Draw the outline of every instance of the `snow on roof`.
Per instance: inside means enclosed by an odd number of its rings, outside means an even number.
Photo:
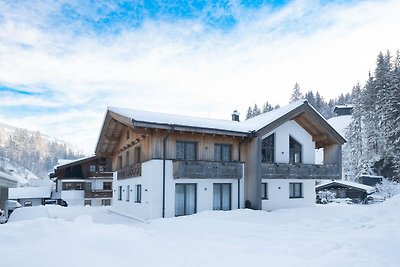
[[[333,181],[330,181],[326,183],[321,184],[316,186],[316,189],[332,184],[336,183],[337,184],[341,184],[343,185],[352,187],[357,188],[364,190],[368,193],[371,193],[375,191],[374,187],[373,187],[366,185],[353,182],[344,180],[337,180]]]
[[[353,108],[353,105],[349,104],[345,104],[347,105],[337,105],[336,104],[335,109],[338,108],[336,109],[345,108]]]
[[[16,199],[37,198],[50,198],[51,190],[51,188],[46,186],[47,187],[24,187],[10,188],[9,191],[9,199]]]
[[[89,156],[73,160],[70,160],[62,159],[58,161],[59,163],[58,165],[54,166],[54,169],[68,165],[79,162],[94,158],[97,157],[92,155],[93,156]]]
[[[0,171],[0,179],[1,179],[7,180],[13,182],[17,182],[17,179],[14,177],[4,172]]]
[[[254,117],[250,119],[240,122],[229,120],[202,118],[182,115],[158,113],[154,112],[143,111],[125,108],[109,107],[108,110],[129,118],[135,121],[142,122],[159,124],[176,125],[182,126],[204,128],[245,133],[258,130],[305,103],[305,100],[300,100],[288,105]]]
[[[345,115],[343,116],[333,117],[327,120],[328,122],[340,135],[345,136],[346,131],[351,122],[352,115]]]

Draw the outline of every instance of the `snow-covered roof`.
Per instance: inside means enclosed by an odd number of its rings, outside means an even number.
[[[161,113],[137,110],[128,108],[109,107],[106,114],[103,125],[96,148],[97,155],[105,155],[112,152],[117,145],[117,139],[121,133],[123,125],[135,128],[151,128],[176,131],[198,132],[198,133],[226,135],[251,138],[259,134],[266,134],[282,124],[290,120],[294,120],[302,127],[313,136],[324,137],[315,142],[317,148],[323,147],[332,144],[342,144],[347,141],[305,100],[299,100],[286,106],[270,111],[240,122],[229,120],[202,118],[182,115]]]
[[[357,188],[364,190],[368,193],[371,193],[375,191],[374,187],[349,181],[343,180],[336,180],[334,181],[330,181],[316,186],[316,189],[322,188],[331,185],[336,184],[340,184],[346,186]]]
[[[17,186],[17,179],[14,177],[4,172],[0,171],[0,186],[9,187],[13,187]]]
[[[335,109],[338,108],[338,109],[345,108],[353,108],[353,105],[349,104],[345,104],[347,105],[337,105],[336,104]]]
[[[350,115],[342,115],[344,116],[333,117],[327,120],[330,125],[339,133],[343,136],[345,136],[346,131],[351,122],[352,116]]]
[[[306,100],[299,100],[288,105],[257,116],[247,120],[239,122],[230,120],[203,118],[182,115],[151,112],[125,108],[111,107],[108,108],[109,111],[116,113],[129,118],[137,122],[143,122],[156,124],[173,125],[211,129],[216,129],[226,131],[247,133],[258,130],[262,128],[287,113],[304,104]]]
[[[9,191],[9,199],[17,199],[36,198],[50,198],[51,191],[51,187],[18,187],[16,188],[10,188]]]
[[[63,167],[69,165],[78,163],[83,161],[90,160],[96,158],[96,156],[87,156],[89,157],[85,157],[74,160],[64,160],[66,159],[59,160],[59,164],[54,167],[54,169],[61,167]],[[61,163],[63,164],[60,164]]]

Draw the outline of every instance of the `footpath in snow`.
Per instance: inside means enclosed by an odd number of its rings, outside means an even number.
[[[14,215],[9,223],[0,226],[0,249],[2,256],[1,266],[17,267],[112,266],[270,266],[284,267],[288,266],[305,267],[321,266],[328,267],[378,267],[400,267],[400,255],[398,251],[400,244],[400,195],[381,204],[369,205],[351,205],[335,204],[306,208],[279,210],[272,212],[245,210],[225,212],[205,212],[190,216],[155,220],[147,225],[110,212],[105,208],[83,207],[70,207],[66,208],[55,206],[24,208]]]

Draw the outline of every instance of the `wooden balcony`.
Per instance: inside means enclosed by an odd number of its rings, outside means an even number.
[[[121,169],[117,171],[117,178],[118,180],[123,179],[137,177],[141,176],[141,163],[137,163],[132,165]]]
[[[88,179],[95,178],[111,178],[112,180],[113,174],[112,172],[92,172],[88,171],[87,173],[87,177]]]
[[[243,165],[238,162],[224,162],[202,161],[187,161],[173,160],[173,175],[174,179],[185,178],[210,179],[228,178],[233,179],[241,179],[243,172]]]
[[[261,168],[261,174],[262,178],[266,179],[340,179],[340,173],[339,165],[325,165],[303,164],[298,164],[276,163],[262,163]]]
[[[86,190],[84,196],[86,198],[112,198],[112,190]]]

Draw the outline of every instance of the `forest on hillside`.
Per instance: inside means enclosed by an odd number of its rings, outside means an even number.
[[[347,142],[343,147],[343,177],[350,180],[354,179],[357,175],[364,174],[380,175],[400,181],[400,54],[398,50],[394,58],[388,50],[384,55],[381,51],[377,57],[375,71],[370,75],[364,86],[358,83],[353,87],[350,93],[340,95],[334,99],[325,100],[319,92],[307,91],[304,95],[298,83],[294,86],[289,102],[305,98],[326,120],[334,116],[333,110],[335,106],[349,104],[353,105],[352,119],[345,136]],[[247,119],[279,107],[278,105],[274,106],[267,101],[260,108],[256,103],[253,107],[249,106],[246,117]]]
[[[52,140],[43,136],[40,132],[32,132],[25,129],[15,128],[15,130],[10,133],[0,132],[0,158],[6,158],[32,172],[37,176],[43,179],[43,178],[48,177],[48,173],[52,171],[54,167],[58,163],[58,159],[76,159],[84,156],[83,154],[72,149],[68,148],[66,144],[60,141]]]

